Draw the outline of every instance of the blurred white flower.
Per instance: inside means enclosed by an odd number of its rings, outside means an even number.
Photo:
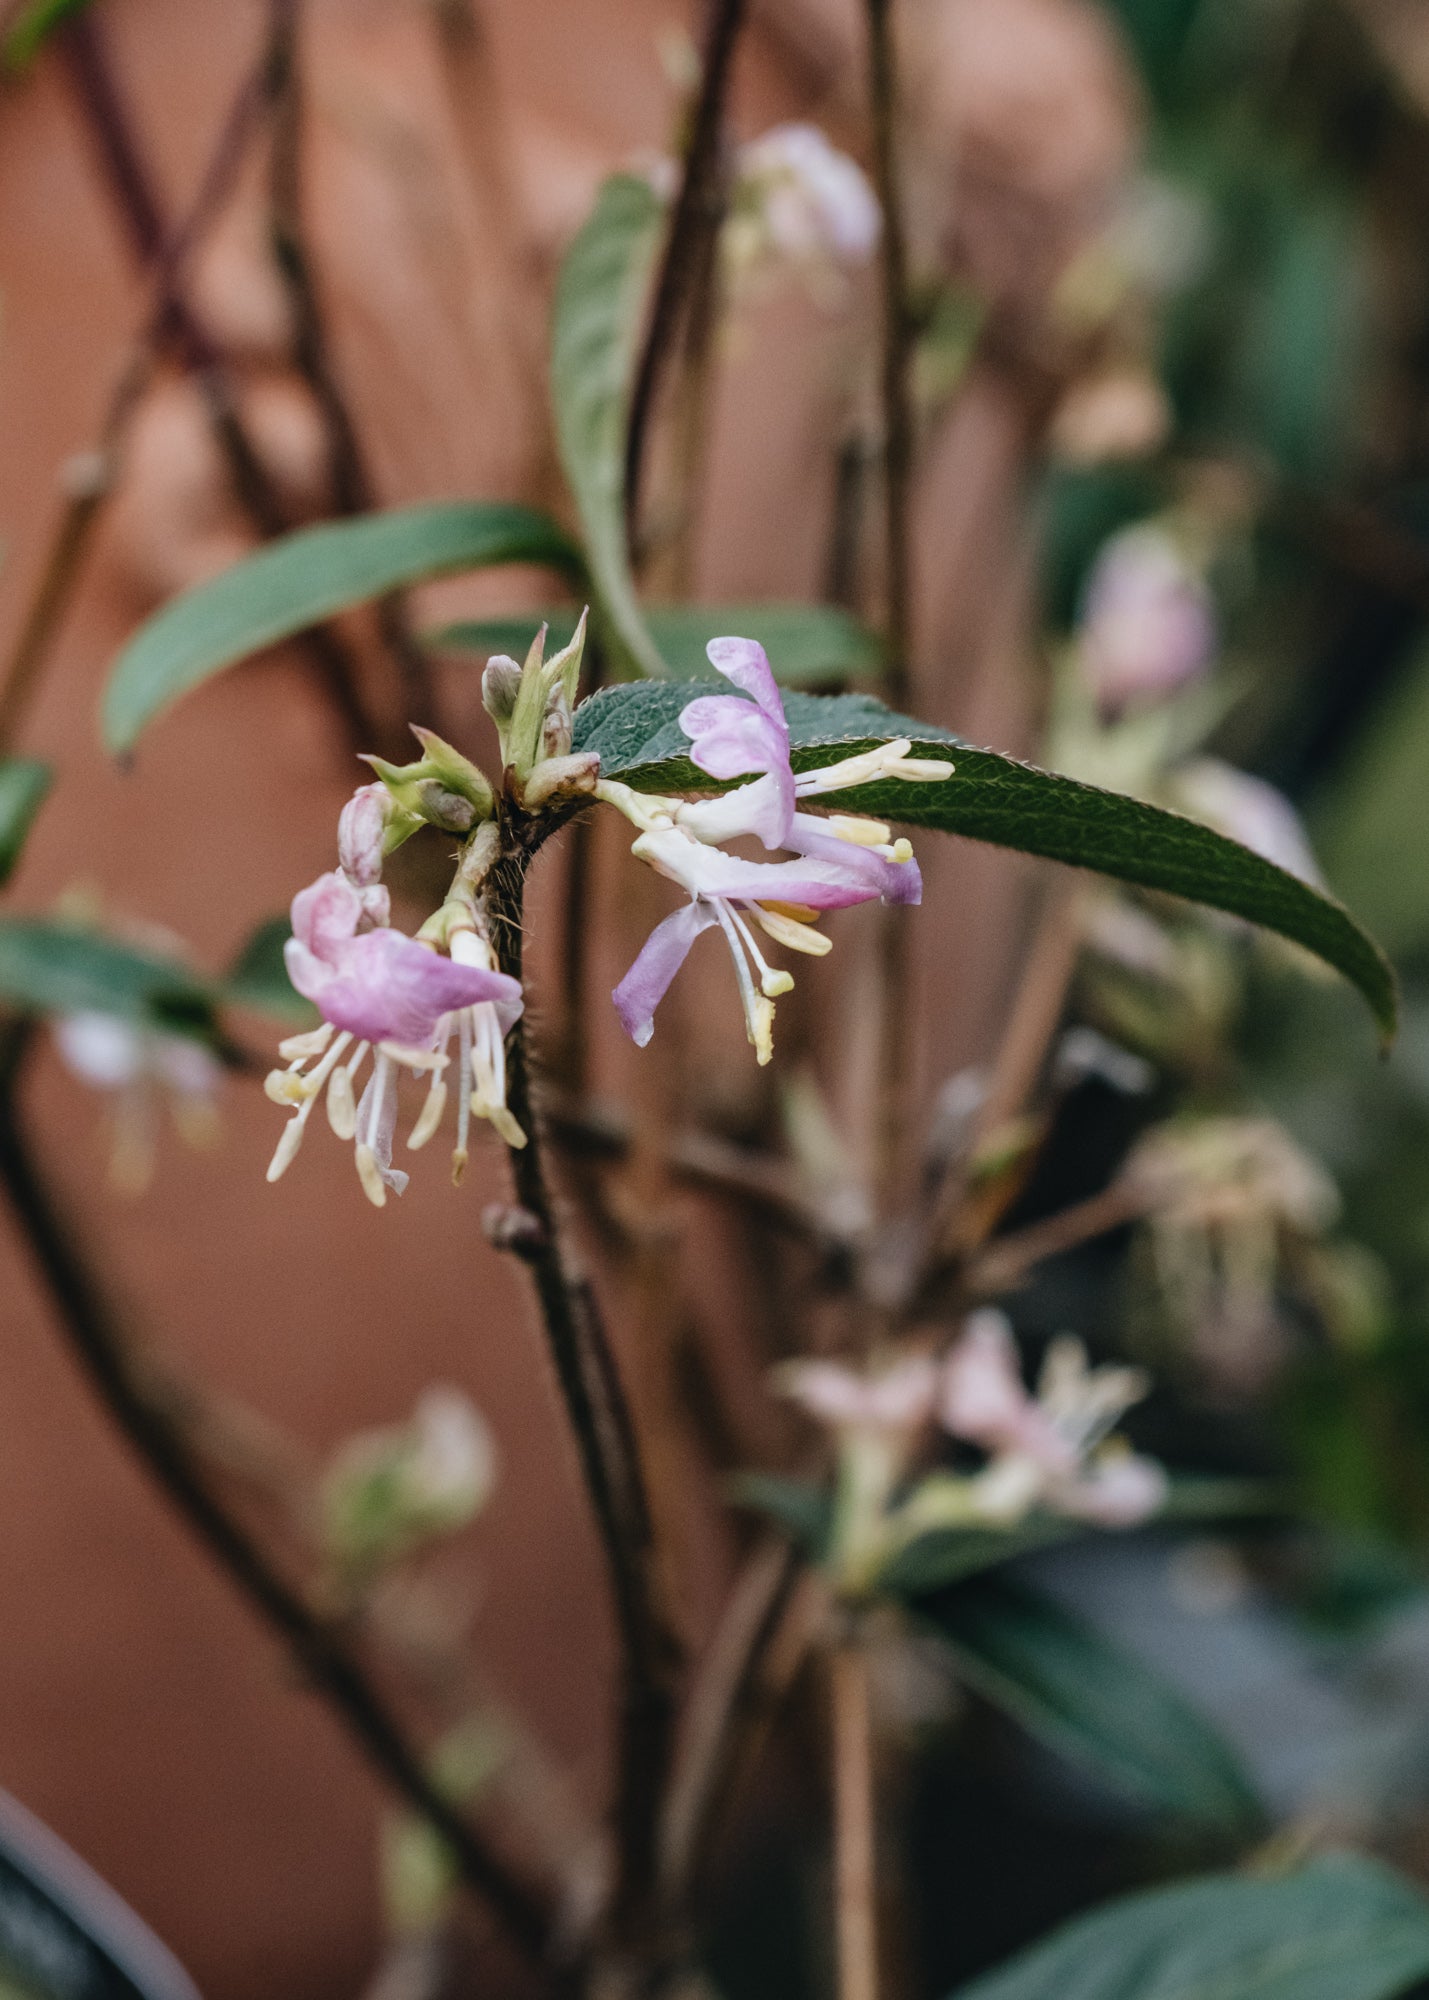
[[[739,150],[722,247],[728,272],[735,283],[753,278],[773,267],[790,266],[827,290],[830,281],[867,263],[876,250],[881,230],[881,211],[863,169],[832,145],[820,128],[802,122],[774,127]]]
[[[84,1083],[114,1097],[113,1138],[110,1168],[112,1182],[126,1192],[140,1193],[152,1177],[160,1110],[165,1104],[181,1137],[193,1145],[211,1144],[217,1133],[216,1096],[223,1070],[209,1047],[187,1036],[161,1032],[116,1015],[95,1011],[82,1011],[57,1017],[52,1025],[56,1047],[67,1068]]]
[[[1173,803],[1183,812],[1235,840],[1271,862],[1313,886],[1322,886],[1322,878],[1300,818],[1287,798],[1273,786],[1216,758],[1199,757],[1183,765],[1170,778]]]
[[[426,1543],[461,1529],[483,1508],[495,1487],[497,1456],[489,1428],[469,1400],[456,1389],[440,1384],[422,1393],[409,1423],[360,1433],[346,1441],[333,1456],[321,1483],[322,1516],[329,1553],[348,1580],[360,1581]]]
[[[1090,691],[1104,716],[1115,716],[1129,705],[1162,701],[1205,672],[1215,651],[1216,637],[1213,602],[1204,580],[1165,528],[1146,522],[1110,537],[1095,562],[1084,595],[1078,639],[1078,660]]]

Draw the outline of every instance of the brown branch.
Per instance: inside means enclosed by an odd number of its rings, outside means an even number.
[[[884,692],[891,706],[902,709],[909,695],[911,621],[910,503],[913,456],[913,417],[910,372],[916,332],[909,306],[906,245],[896,131],[897,99],[896,63],[891,18],[892,0],[867,0],[869,79],[875,185],[882,211],[881,254],[882,339],[881,384],[884,444],[885,641]]]
[[[171,237],[165,226],[163,206],[118,85],[99,23],[91,9],[70,17],[56,35],[81,112],[136,261],[145,269],[153,266]],[[161,342],[194,379],[230,474],[237,499],[262,539],[273,539],[293,526],[276,486],[248,432],[236,399],[232,376],[220,346],[192,308],[179,283],[171,281],[161,302]],[[365,747],[378,737],[361,695],[359,671],[347,647],[332,627],[317,627],[295,641],[316,668],[356,747]]]
[[[620,1770],[617,1822],[622,1871],[615,1913],[618,1928],[632,1935],[647,1917],[655,1883],[658,1815],[671,1748],[678,1652],[661,1599],[645,1479],[626,1394],[593,1290],[569,1261],[546,1171],[543,1122],[533,1096],[525,1016],[512,1031],[507,1047],[507,1102],[528,1143],[509,1152],[515,1196],[535,1224],[520,1248],[537,1293],[550,1350],[609,1568],[621,1645]],[[503,854],[489,879],[486,897],[499,969],[519,979],[522,971],[522,918],[525,872],[538,835],[513,812],[505,819]]]
[[[271,239],[274,258],[292,314],[295,364],[314,398],[324,430],[333,503],[337,514],[348,518],[370,511],[376,504],[375,492],[356,424],[333,365],[329,336],[303,227],[302,150],[306,103],[300,48],[300,0],[270,0],[269,88],[274,108],[269,182]],[[389,593],[375,607],[379,631],[397,670],[407,716],[436,719],[430,661],[410,629],[403,597]]]
[[[876,1861],[871,1695],[868,1656],[856,1631],[837,1644],[830,1653],[830,1738],[835,1824],[834,1887],[837,1944],[838,2000],[877,2000]]]
[[[734,52],[745,14],[745,0],[709,0],[699,91],[692,110],[680,181],[653,296],[648,325],[634,380],[626,442],[624,497],[627,541],[635,545],[639,522],[641,487],[648,437],[663,372],[676,344],[692,288],[697,283],[706,250],[722,219],[724,200],[719,171],[721,134]]]
[[[369,1762],[446,1843],[463,1881],[487,1901],[512,1942],[535,1960],[543,1957],[549,1934],[547,1914],[538,1899],[514,1876],[431,1780],[417,1751],[354,1655],[341,1628],[324,1618],[270,1564],[266,1555],[212,1491],[201,1461],[165,1403],[148,1393],[95,1274],[81,1253],[45,1182],[24,1130],[17,1098],[24,1057],[33,1037],[29,1023],[11,1027],[0,1052],[0,1176],[14,1216],[49,1291],[69,1347],[104,1409],[171,1503],[251,1606],[280,1638],[313,1688],[325,1699]]]

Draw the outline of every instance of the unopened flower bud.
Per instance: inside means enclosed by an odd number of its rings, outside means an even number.
[[[543,757],[560,756],[569,748],[569,719],[573,710],[586,637],[587,613],[584,609],[571,642],[548,661],[543,658],[546,627],[538,633],[523,667],[511,719],[503,740],[506,765],[522,781]]]
[[[583,752],[546,758],[535,766],[522,789],[522,802],[529,811],[537,810],[559,795],[593,795],[599,780],[600,758],[599,752]]]
[[[338,829],[339,859],[343,872],[356,887],[365,888],[380,881],[389,810],[395,804],[383,783],[373,783],[358,788],[341,812]]]
[[[521,666],[508,655],[496,654],[489,657],[482,676],[482,698],[484,707],[499,731],[504,734],[513,716],[521,678]]]
[[[397,767],[374,755],[366,758],[397,805],[424,821],[451,832],[468,833],[477,822],[491,817],[495,802],[491,785],[479,768],[434,733],[413,725],[413,731],[425,754],[415,763]]]

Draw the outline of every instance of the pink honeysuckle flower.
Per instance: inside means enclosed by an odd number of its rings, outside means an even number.
[[[773,1000],[792,986],[791,975],[768,966],[750,931],[750,921],[786,947],[822,956],[831,944],[810,922],[820,911],[875,900],[916,904],[922,883],[909,843],[880,821],[842,814],[823,817],[797,811],[798,801],[890,776],[938,782],[953,774],[950,762],[910,758],[911,740],[899,739],[817,770],[794,773],[782,698],[764,649],[752,640],[729,637],[712,640],[706,650],[712,663],[741,693],[698,697],[681,712],[680,725],[691,741],[690,760],[714,779],[751,781],[715,798],[688,800],[637,795],[618,783],[600,783],[596,795],[615,805],[642,830],[632,852],[686,890],[692,903],[658,926],[613,997],[622,1021],[639,1047],[651,1039],[654,1012],[698,934],[718,924],[733,955],[750,1040],[762,1064],[772,1053]],[[790,849],[801,861],[751,862],[719,851],[721,842],[755,836],[767,850]]]
[[[915,1435],[933,1415],[938,1378],[934,1363],[925,1356],[910,1356],[882,1368],[862,1372],[832,1361],[808,1360],[788,1363],[776,1373],[776,1384],[811,1417],[837,1431]]]
[[[270,1182],[279,1179],[296,1154],[315,1100],[326,1089],[329,1123],[340,1138],[355,1140],[359,1177],[375,1206],[404,1189],[408,1177],[390,1165],[397,1110],[397,1070],[403,1066],[432,1075],[428,1098],[408,1144],[419,1148],[433,1135],[446,1102],[450,1041],[459,1037],[458,1148],[453,1162],[456,1179],[465,1165],[467,1129],[472,1113],[490,1119],[510,1145],[525,1144],[525,1135],[505,1108],[504,1037],[523,1009],[519,982],[495,970],[486,942],[464,929],[452,935],[450,956],[369,919],[373,887],[360,888],[336,870],[298,894],[292,905],[293,936],[284,949],[292,984],[325,1015],[322,1027],[279,1045],[289,1068],[270,1073],[265,1087],[272,1100],[297,1106],[267,1172]],[[373,1072],[359,1103],[354,1082],[370,1050],[374,1053]]]
[[[865,175],[851,158],[837,150],[818,127],[805,123],[788,123],[771,129],[739,149],[730,217],[723,232],[722,247],[728,270],[736,280],[756,277],[771,266],[785,265],[802,272],[818,291],[836,293],[841,275],[867,262],[877,248],[882,222],[880,207]]]
[[[1173,802],[1183,811],[1252,850],[1275,865],[1315,887],[1323,887],[1323,880],[1303,825],[1291,801],[1270,783],[1240,770],[1218,758],[1198,757],[1181,766],[1172,776]]]
[[[980,1477],[985,1511],[998,1518],[1016,1519],[1034,1505],[1108,1526],[1134,1525],[1165,1501],[1166,1473],[1155,1461],[1132,1454],[1109,1436],[1123,1412],[1146,1393],[1147,1383],[1140,1371],[1119,1367],[1090,1368],[1081,1342],[1062,1336],[1050,1345],[1034,1397],[1024,1386],[1011,1327],[1003,1314],[989,1308],[971,1315],[960,1339],[945,1361],[938,1388],[938,1417],[949,1434],[987,1450],[991,1461]]]

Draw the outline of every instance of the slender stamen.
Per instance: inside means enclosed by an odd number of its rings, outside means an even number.
[[[737,910],[731,904],[730,915],[750,955],[759,971],[761,991],[766,998],[773,999],[792,990],[794,983],[792,975],[785,970],[772,968],[765,959],[751,931]],[[758,917],[758,904],[749,903],[744,906]]]
[[[386,1187],[376,1154],[376,1146],[387,1090],[394,1071],[392,1060],[379,1052],[375,1062],[369,1109],[364,1135],[356,1145],[356,1165],[364,1191],[374,1206],[383,1207],[386,1200]]]
[[[421,1112],[407,1144],[411,1150],[417,1150],[426,1145],[440,1125],[448,1094],[443,1072],[449,1061],[448,1051],[455,1024],[453,1015],[447,1015],[441,1025],[437,1051],[441,1059],[440,1065],[433,1068],[431,1083]]]
[[[712,898],[710,904],[725,935],[734,961],[746,1022],[748,1039],[755,1048],[758,1062],[765,1065],[772,1057],[772,1035],[773,1007],[770,1000],[755,990],[739,933],[722,899]]]
[[[810,924],[790,916],[787,912],[763,904],[747,905],[762,929],[778,943],[812,956],[824,956],[832,949],[833,939]]]
[[[456,1146],[452,1160],[453,1185],[459,1185],[464,1174],[468,1159],[468,1140],[471,1111],[472,1079],[472,1009],[466,1007],[459,1015],[458,1129]]]

